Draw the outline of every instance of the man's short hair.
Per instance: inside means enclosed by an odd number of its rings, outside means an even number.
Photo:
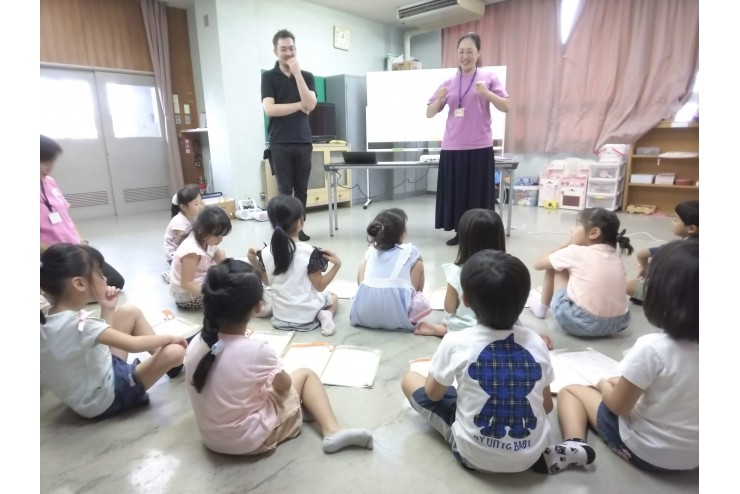
[[[295,38],[293,34],[289,31],[285,29],[280,29],[273,37],[273,45],[275,49],[277,47],[278,39],[288,38],[292,39],[295,44]]]

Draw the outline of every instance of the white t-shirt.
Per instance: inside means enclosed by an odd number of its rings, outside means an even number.
[[[549,259],[554,269],[558,271],[565,269],[569,271],[569,279],[567,287],[567,292],[569,299],[591,315],[604,318],[622,316],[628,312],[626,292],[626,270],[622,259],[617,250],[607,244],[596,244],[591,246],[570,245],[549,255]]]
[[[205,251],[198,243],[193,234],[191,232],[182,242],[175,252],[170,269],[170,288],[171,294],[177,299],[177,295],[185,295],[190,296],[186,289],[182,287],[181,281],[182,265],[182,258],[190,254],[195,254],[199,256],[199,260],[194,275],[194,282],[201,287],[209,267],[215,264],[214,257],[218,249],[218,245],[209,245]]]
[[[458,299],[458,306],[455,312],[450,314],[446,313],[444,321],[449,331],[457,331],[477,324],[476,316],[472,309],[464,305],[462,301],[462,288],[460,278],[462,267],[452,263],[445,263],[442,267],[448,284],[456,291]]]
[[[46,323],[40,326],[40,367],[41,381],[52,391],[54,395],[83,417],[92,418],[104,413],[114,401],[114,385],[112,359],[109,346],[95,342],[101,332],[111,326],[100,318],[86,317],[89,313],[85,311],[64,311],[46,316]]]
[[[209,371],[205,385],[199,394],[192,385],[192,378],[202,357],[210,350],[199,334],[187,348],[185,363],[187,389],[200,433],[205,445],[211,450],[225,454],[247,454],[257,449],[268,437],[276,426],[277,412],[274,404],[269,397],[269,389],[274,379],[284,368],[271,347],[266,342],[249,339],[243,335],[218,335],[225,346],[215,359]]]
[[[699,466],[699,343],[674,340],[664,333],[655,333],[640,337],[620,364],[621,375],[644,391],[632,410],[627,415],[619,417],[619,429],[622,440],[637,456],[655,466],[675,470],[689,470]]]
[[[165,256],[167,261],[171,260],[178,246],[177,238],[174,232],[178,231],[188,233],[191,225],[190,221],[180,212],[171,219],[167,227],[164,237],[164,248]]]
[[[263,263],[273,295],[273,316],[283,321],[302,324],[309,323],[315,320],[319,311],[325,306],[325,298],[315,289],[308,276],[308,266],[314,247],[304,242],[295,242],[296,247],[292,262],[286,272],[277,276],[273,274],[275,267],[274,259],[269,246],[261,250],[261,254]]]
[[[550,427],[544,408],[543,390],[555,379],[547,346],[536,332],[518,325],[510,330],[495,330],[479,325],[456,332],[448,332],[442,340],[430,363],[430,375],[442,385],[450,386],[456,378],[458,385],[457,411],[452,430],[459,453],[478,470],[493,472],[521,472],[531,467],[538,459],[547,445]],[[490,388],[484,390],[480,383],[484,378]],[[481,431],[487,424],[493,426],[490,431]],[[511,426],[518,426],[520,431],[512,431]],[[480,421],[482,414],[489,415]]]

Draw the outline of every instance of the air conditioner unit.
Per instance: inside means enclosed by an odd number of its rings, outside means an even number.
[[[402,23],[421,29],[437,29],[472,21],[482,18],[485,11],[485,3],[481,0],[429,0],[401,7],[397,10],[397,19]]]

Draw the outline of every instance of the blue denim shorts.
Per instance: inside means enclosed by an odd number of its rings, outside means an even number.
[[[115,355],[111,355],[113,367],[115,396],[113,402],[106,411],[95,418],[101,419],[108,418],[135,407],[148,405],[150,401],[149,396],[135,371],[136,367],[140,362],[139,359],[135,359],[133,363],[129,364]]]
[[[554,294],[550,307],[554,317],[565,333],[581,337],[596,337],[609,336],[617,333],[627,328],[631,321],[631,314],[628,312],[621,316],[605,318],[595,316],[585,311],[569,299],[566,288],[563,288]]]
[[[597,432],[604,441],[616,455],[643,470],[648,472],[659,473],[668,473],[674,471],[661,468],[653,465],[641,459],[632,452],[622,440],[619,431],[619,424],[618,417],[609,410],[605,404],[601,402],[598,409],[597,416]]]

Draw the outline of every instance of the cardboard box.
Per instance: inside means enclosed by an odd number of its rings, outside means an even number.
[[[235,219],[236,215],[236,203],[234,198],[226,197],[214,197],[212,198],[203,199],[203,204],[207,206],[213,205],[217,206],[225,211],[230,219]]]
[[[675,173],[660,173],[655,176],[655,184],[664,185],[673,185],[676,176]]]
[[[412,60],[408,61],[393,63],[392,68],[393,71],[400,70],[422,70],[422,65],[421,61],[416,60]]]
[[[655,176],[652,174],[631,174],[630,179],[630,183],[645,184],[652,184]]]

